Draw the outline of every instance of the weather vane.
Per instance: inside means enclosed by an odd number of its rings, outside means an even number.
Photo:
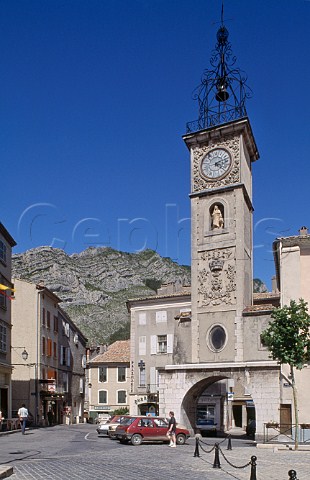
[[[224,11],[222,2],[221,19],[221,24],[217,32],[217,42],[214,50],[212,51],[210,60],[211,68],[205,71],[201,80],[201,84],[195,89],[193,99],[198,100],[199,110],[199,117],[196,121],[187,123],[186,127],[187,133],[198,131],[214,126],[232,121],[247,116],[245,105],[246,99],[252,97],[252,90],[246,85],[247,77],[245,73],[235,66],[236,58],[232,52],[231,45],[228,40],[229,33],[224,24]]]

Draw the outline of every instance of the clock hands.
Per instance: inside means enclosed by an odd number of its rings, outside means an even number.
[[[214,164],[216,167],[223,168],[225,167],[225,163],[227,163],[223,160],[221,160],[214,163]]]

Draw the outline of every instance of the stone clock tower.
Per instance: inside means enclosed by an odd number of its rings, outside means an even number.
[[[248,117],[245,108],[245,101],[249,93],[243,76],[240,70],[230,65],[231,52],[228,40],[228,31],[222,23],[217,35],[217,44],[212,56],[211,63],[214,69],[207,72],[198,88],[196,97],[199,103],[199,117],[198,121],[187,124],[187,133],[183,138],[190,152],[191,164],[191,207],[192,229],[191,238],[192,250],[192,363],[213,362],[230,362],[243,361],[243,336],[242,313],[245,306],[252,304],[252,211],[252,164],[259,156]]]

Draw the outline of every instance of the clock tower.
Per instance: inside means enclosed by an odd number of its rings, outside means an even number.
[[[243,324],[242,313],[246,305],[252,305],[253,276],[252,269],[252,164],[259,156],[249,120],[246,113],[245,102],[250,95],[243,72],[235,67],[228,36],[228,32],[222,21],[221,25],[217,33],[217,43],[211,58],[212,69],[207,70],[195,95],[199,105],[199,120],[187,124],[187,132],[183,138],[190,152],[191,164],[191,214],[192,222],[191,233],[192,267],[192,363],[215,362],[230,362],[243,361]]]

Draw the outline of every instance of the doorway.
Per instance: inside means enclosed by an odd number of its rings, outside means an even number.
[[[233,416],[235,427],[242,427],[242,405],[233,405],[232,409],[233,411]]]
[[[289,436],[292,432],[291,426],[292,424],[292,417],[291,404],[280,404],[280,433],[283,434],[289,434]]]

